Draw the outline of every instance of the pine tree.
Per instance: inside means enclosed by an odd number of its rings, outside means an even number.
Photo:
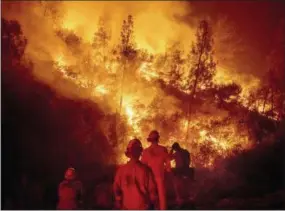
[[[135,58],[136,54],[134,39],[134,24],[132,15],[128,15],[128,16],[127,20],[123,20],[123,23],[121,33],[121,42],[119,46],[120,58],[122,65],[122,73],[120,82],[120,95],[119,93],[120,99],[119,104],[119,108],[116,112],[115,122],[116,128],[116,134],[120,133],[119,132],[120,120],[119,122],[117,118],[120,116],[122,108],[123,103],[124,91],[124,87],[126,71],[128,69],[128,64]]]
[[[121,34],[121,47],[120,45],[121,54],[122,58],[128,60],[132,59],[135,53],[136,53],[135,49],[134,38],[134,24],[132,15],[129,15],[127,19],[128,20],[123,20],[123,22]]]
[[[121,89],[120,100],[119,113],[121,112],[123,100],[124,90],[124,84],[126,72],[127,67],[129,62],[135,57],[136,53],[134,41],[134,29],[133,31],[134,26],[133,17],[130,15],[129,15],[127,20],[124,20],[123,22],[121,34],[121,40],[120,51],[121,59],[123,66],[122,70],[121,83]]]
[[[99,55],[102,59],[103,63],[105,63],[106,59],[106,51],[111,38],[111,36],[109,32],[107,31],[104,19],[102,18],[100,18],[98,24],[98,30],[95,32],[93,42],[92,44],[93,48],[97,50]]]
[[[182,79],[183,71],[183,64],[184,62],[182,58],[182,52],[179,48],[179,44],[175,44],[169,48],[168,51],[169,52],[167,66],[168,71],[166,74],[170,85],[179,89],[180,87],[180,83]]]
[[[213,59],[213,41],[211,28],[209,24],[206,20],[202,20],[199,24],[196,34],[196,42],[192,44],[192,47],[189,56],[189,61],[190,65],[188,81],[188,88],[190,95],[189,95],[187,116],[188,120],[186,135],[186,140],[188,139],[189,127],[190,120],[192,109],[192,103],[196,97],[196,93],[211,87],[212,83],[212,79],[215,73],[216,65]]]

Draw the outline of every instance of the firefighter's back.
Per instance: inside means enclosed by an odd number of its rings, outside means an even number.
[[[150,171],[145,165],[140,162],[128,162],[128,163],[122,166],[118,169],[118,174],[120,179],[123,198],[122,201],[123,209],[147,209],[149,205],[149,200],[150,196],[149,195],[148,178],[150,175]]]
[[[167,148],[163,146],[156,144],[150,146],[143,151],[142,160],[145,163],[151,168],[156,178],[163,178],[164,176],[165,163],[168,156]]]

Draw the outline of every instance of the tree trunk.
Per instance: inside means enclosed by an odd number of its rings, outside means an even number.
[[[119,124],[121,123],[120,119],[121,115],[123,102],[124,92],[124,80],[125,76],[126,62],[125,57],[123,61],[123,66],[122,77],[120,87],[120,96],[119,107],[119,111],[116,110],[116,121],[115,119],[116,127],[116,136],[118,140],[118,136],[122,135],[120,133],[119,135],[119,130],[118,126],[119,128],[118,122]]]
[[[123,63],[123,67],[122,76],[120,90],[120,100],[119,111],[119,115],[121,115],[122,106],[123,102],[124,88],[124,84],[125,72],[126,66],[126,62],[124,59]]]
[[[189,132],[190,122],[192,110],[192,106],[191,102],[193,102],[195,93],[196,93],[196,89],[198,82],[199,74],[198,72],[200,68],[201,59],[203,51],[199,56],[199,58],[197,68],[195,74],[195,80],[192,92],[190,98],[188,102],[188,106],[187,119],[187,127],[185,140],[186,142],[189,137]]]
[[[205,46],[204,47],[205,39],[205,33],[203,36],[203,40],[202,42],[203,44],[200,50],[200,52],[198,60],[197,68],[195,74],[195,79],[194,86],[192,91],[191,96],[188,102],[188,106],[187,123],[187,127],[185,141],[187,141],[189,134],[190,121],[192,110],[191,100],[193,103],[195,92],[196,94],[196,89],[198,82],[199,74],[201,63],[202,56],[204,52]],[[190,73],[189,74],[190,76]]]
[[[262,113],[266,112],[265,111],[265,107],[267,100],[268,94],[269,94],[267,90],[266,92],[263,105],[263,109]]]

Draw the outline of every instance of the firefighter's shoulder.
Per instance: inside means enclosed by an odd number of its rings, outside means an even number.
[[[146,164],[145,164],[141,162],[140,161],[139,165],[142,170],[146,172],[152,172],[151,168]]]
[[[116,173],[119,174],[125,171],[128,167],[127,162],[126,164],[122,164],[118,165],[116,169]]]
[[[150,150],[151,148],[151,146],[149,146],[145,148],[144,147],[143,152],[146,152]]]
[[[158,149],[164,152],[168,152],[167,148],[166,147],[161,145],[157,145],[157,148],[160,148]]]
[[[142,154],[143,158],[144,157],[149,154],[150,154],[151,148],[149,147],[145,148],[144,147]]]

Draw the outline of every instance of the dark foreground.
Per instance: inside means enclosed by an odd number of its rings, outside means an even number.
[[[239,176],[227,171],[217,170],[210,171],[207,169],[196,169],[196,177],[194,181],[185,179],[184,184],[184,191],[188,193],[184,203],[179,206],[175,203],[174,191],[169,177],[167,184],[168,208],[171,209],[284,209],[285,192],[283,186],[279,186],[274,187],[272,181],[264,180],[264,184],[258,183],[258,178],[252,179],[257,182],[248,183]],[[24,178],[21,184],[12,186],[9,195],[2,196],[2,209],[55,209],[57,201],[57,183],[40,183],[28,179],[27,177],[26,182]],[[112,182],[116,167],[105,168],[105,171],[100,178],[97,178],[96,181],[88,177],[88,170],[82,171],[81,177],[85,187],[84,201],[82,209],[113,209],[112,186]],[[264,173],[263,178],[268,173]]]

